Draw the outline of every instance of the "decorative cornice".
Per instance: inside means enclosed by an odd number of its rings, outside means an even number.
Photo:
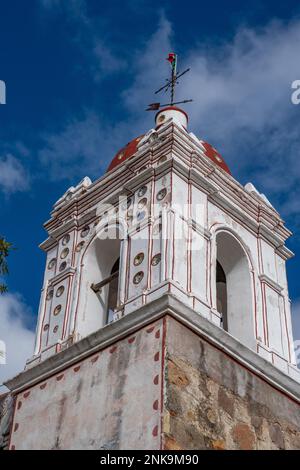
[[[171,170],[190,180],[204,191],[209,194],[208,199],[220,208],[224,208],[257,236],[261,236],[264,240],[273,246],[281,257],[287,259],[293,255],[284,245],[285,240],[291,235],[290,231],[284,227],[283,222],[276,211],[262,200],[258,200],[254,194],[250,193],[230,175],[212,163],[209,158],[205,156],[201,143],[197,143],[194,137],[173,122],[168,122],[157,131],[159,137],[154,147],[147,144],[140,147],[135,155],[108,174],[103,175],[100,179],[90,185],[85,193],[76,197],[75,201],[78,220],[77,224],[81,225],[83,209],[88,213],[83,216],[87,218],[99,201],[104,204],[115,200],[120,193],[125,191],[132,192],[144,181],[163,172]],[[70,226],[65,225],[61,226],[62,222],[58,219],[52,219],[44,225],[55,238]],[[72,202],[55,213],[57,217],[62,218],[67,215]],[[173,154],[166,162],[153,166],[153,161],[157,161],[164,152],[168,155]]]
[[[52,286],[62,281],[66,278],[70,276],[73,276],[76,271],[76,268],[72,267],[69,267],[61,273],[58,274],[49,280],[49,286]]]
[[[279,294],[283,291],[284,288],[278,284],[278,283],[271,279],[268,275],[264,274],[262,274],[258,276],[261,282],[266,284],[269,286]]]
[[[221,328],[202,316],[170,294],[166,294],[160,298],[142,307],[75,343],[68,348],[54,355],[35,366],[26,370],[4,384],[13,392],[17,393],[49,377],[120,340],[154,321],[167,315],[173,317],[210,343],[227,354],[240,364],[295,400],[300,403],[300,384],[281,371],[255,352],[249,349]]]

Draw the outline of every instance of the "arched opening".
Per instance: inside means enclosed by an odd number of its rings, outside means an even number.
[[[99,295],[104,294],[104,297],[107,297],[106,315],[105,316],[106,320],[105,321],[106,324],[113,322],[113,315],[118,303],[118,298],[119,276],[119,270],[120,258],[118,258],[113,265],[109,276],[96,284],[92,283],[91,287],[95,293]]]
[[[241,245],[234,236],[227,232],[223,231],[217,234],[216,239],[217,248],[216,267],[216,301],[217,309],[222,315],[222,327],[244,344],[255,350],[254,320],[253,317],[252,298],[250,268],[247,255]]]
[[[104,238],[101,232],[91,243],[87,249],[82,259],[82,274],[80,286],[80,293],[77,311],[78,315],[76,329],[80,336],[83,337],[99,329],[112,321],[114,311],[118,304],[119,272],[121,245],[121,240],[119,237],[119,229],[116,228],[114,238]]]
[[[227,295],[226,276],[224,271],[219,261],[217,259],[216,268],[216,286],[217,304],[217,308],[218,312],[222,314],[221,320],[223,328],[227,331],[228,330],[227,315]]]

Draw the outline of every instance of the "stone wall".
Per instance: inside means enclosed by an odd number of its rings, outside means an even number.
[[[12,425],[9,412],[0,422],[0,435],[3,447],[7,447],[11,428],[10,449],[187,449],[300,449],[300,387],[297,383],[213,324],[182,305],[179,316],[179,306],[174,301],[168,312],[164,312],[154,321],[143,323],[143,313],[129,315],[64,351],[19,375],[7,384],[15,386],[16,405]],[[11,396],[7,396],[4,409],[12,410]],[[86,346],[86,355],[79,361],[78,353],[83,351]],[[152,318],[153,312],[145,310],[144,314]]]
[[[300,405],[224,353],[172,318],[168,316],[166,336],[166,366],[165,375],[166,383],[164,409],[164,449],[300,449]]]
[[[7,450],[9,446],[10,435],[10,431],[13,414],[14,403],[14,399],[10,393],[6,393],[0,396],[0,450]]]

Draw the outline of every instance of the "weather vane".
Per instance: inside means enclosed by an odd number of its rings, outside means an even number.
[[[174,103],[175,88],[178,83],[178,79],[188,72],[191,69],[189,68],[178,74],[177,71],[177,54],[173,53],[169,53],[169,54],[166,60],[170,63],[171,67],[171,79],[166,79],[167,83],[156,91],[155,90],[155,95],[164,90],[166,92],[170,90],[171,98],[170,103],[162,104],[158,102],[156,103],[152,103],[148,105],[147,111],[153,111],[157,110],[162,107],[167,106],[171,106],[186,103],[194,101],[191,99],[175,102]]]

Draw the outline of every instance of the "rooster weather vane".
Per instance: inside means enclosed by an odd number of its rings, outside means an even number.
[[[191,102],[194,100],[190,99],[184,100],[182,101],[174,102],[175,88],[178,83],[178,79],[188,72],[189,72],[190,68],[188,68],[181,73],[177,73],[177,54],[173,53],[169,53],[169,54],[166,60],[170,63],[171,67],[171,79],[166,79],[167,83],[156,91],[155,90],[155,94],[157,94],[164,90],[167,93],[170,89],[171,99],[170,103],[162,104],[158,102],[149,104],[146,111],[154,111],[158,110],[162,107],[169,106]]]

